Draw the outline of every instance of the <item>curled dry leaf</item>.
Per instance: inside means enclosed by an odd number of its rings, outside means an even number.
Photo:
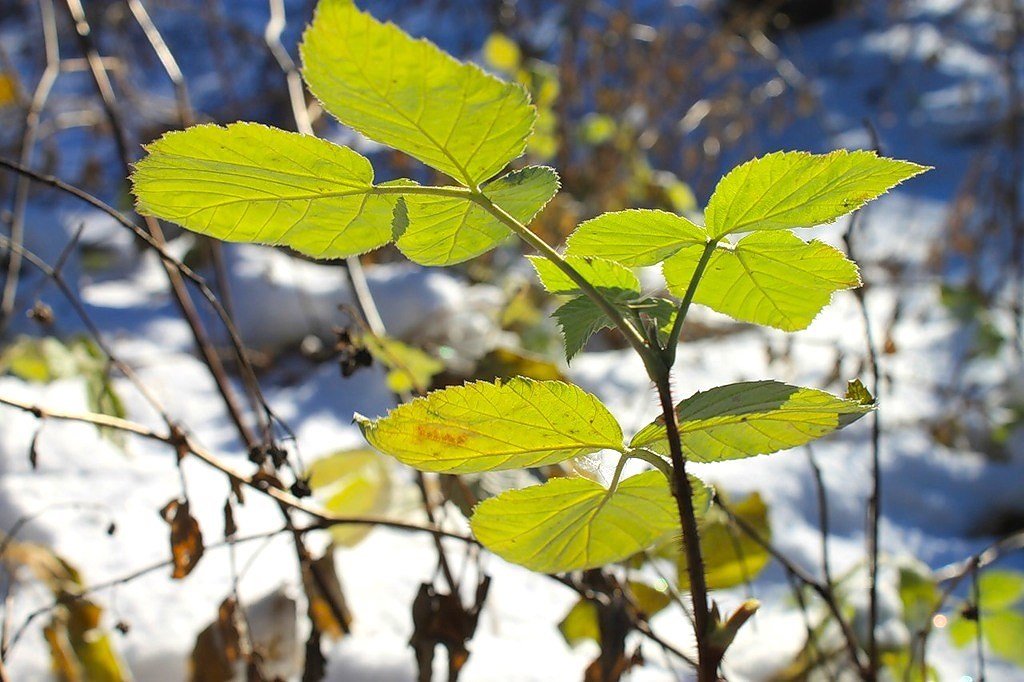
[[[161,516],[171,527],[170,539],[173,562],[172,578],[181,579],[185,577],[193,570],[203,554],[204,548],[201,530],[197,521],[190,515],[188,501],[172,500],[160,510]]]

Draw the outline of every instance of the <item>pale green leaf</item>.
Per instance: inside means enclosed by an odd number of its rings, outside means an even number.
[[[386,416],[372,421],[357,415],[357,420],[367,440],[379,450],[417,469],[449,473],[461,473],[543,466],[604,449],[622,449],[622,434],[618,423],[599,400],[576,386],[557,381],[537,381],[516,377],[508,382],[474,382],[433,392],[396,408]]]
[[[397,245],[410,260],[423,265],[450,265],[464,261],[493,249],[511,234],[508,227],[478,204],[466,198],[417,194],[403,196],[396,223],[406,223],[397,229]],[[549,167],[531,166],[508,174],[486,185],[482,190],[488,198],[523,224],[529,224],[559,190],[558,175]]]
[[[592,300],[585,296],[579,296],[560,306],[553,314],[556,319],[563,334],[567,361],[571,361],[573,357],[581,351],[592,336],[603,328],[612,328],[612,323],[601,309]]]
[[[789,232],[749,234],[732,248],[717,248],[713,253],[692,300],[739,320],[794,331],[807,327],[830,300],[834,292],[859,286],[860,280],[856,265],[833,247],[818,241],[805,242]],[[664,262],[663,271],[670,291],[681,298],[688,287],[703,250],[702,246],[690,246]]]
[[[776,381],[754,381],[726,385],[697,393],[679,403],[676,408],[682,445],[687,458],[695,461],[708,462],[737,459],[771,453],[805,444],[846,426],[872,410],[871,406],[840,398],[819,390],[795,387]],[[668,444],[663,418],[660,417],[633,436],[630,446],[646,448],[663,455],[669,455]]]
[[[903,181],[929,169],[913,163],[876,156],[875,152],[838,150],[824,155],[816,155],[803,152],[777,152],[754,159],[735,168],[718,183],[705,211],[705,223],[709,234],[716,239],[730,233],[808,227],[830,222],[861,207]]]
[[[711,589],[725,589],[753,581],[770,562],[771,556],[765,548],[735,523],[721,509],[713,508],[701,521],[699,532],[707,587]],[[767,507],[760,495],[755,492],[745,499],[730,506],[730,511],[766,542],[771,542],[771,532]],[[686,554],[679,551],[676,555],[679,588],[683,590],[689,590],[689,582]]]
[[[424,392],[428,390],[433,377],[444,370],[444,363],[421,350],[389,337],[378,337],[367,334],[360,340],[375,359],[389,369],[386,379],[389,389],[396,393],[411,392]]]
[[[565,253],[577,256],[594,256],[609,259],[631,267],[648,266],[660,262],[684,247],[706,243],[707,236],[703,228],[685,218],[665,211],[642,209],[632,209],[616,212],[606,213],[583,223],[569,236]]]
[[[361,448],[336,452],[314,461],[309,468],[309,484],[314,496],[324,508],[338,515],[353,517],[382,515],[390,506],[392,487],[387,462],[376,452],[367,448]],[[368,534],[373,527],[369,525],[342,524],[331,526],[330,531],[335,543],[344,546],[352,546]]]
[[[593,257],[566,256],[564,261],[582,275],[584,279],[606,296],[615,300],[624,300],[640,295],[640,284],[635,274],[629,269],[614,261]],[[553,262],[542,256],[528,256],[543,286],[548,292],[558,295],[581,295],[584,291]]]
[[[984,615],[982,625],[985,640],[991,649],[993,653],[1020,666],[1024,666],[1024,613],[1007,609]]]
[[[380,22],[345,0],[320,0],[313,22],[305,33],[301,49],[304,76],[311,90],[323,103],[326,109],[340,120],[370,138],[400,150],[445,173],[472,188],[496,175],[508,162],[522,154],[537,116],[523,87],[491,77],[475,65],[458,62],[425,39],[414,39],[393,24]]]
[[[316,138],[249,123],[238,123],[227,126],[202,125],[164,135],[146,147],[148,155],[137,163],[131,178],[140,213],[165,219],[205,235],[226,241],[284,245],[316,258],[338,258],[362,253],[386,244],[392,239],[392,216],[397,195],[381,193],[373,184],[374,172],[368,160],[352,150]]]
[[[979,585],[980,605],[983,610],[1000,610],[1014,605],[1024,599],[1024,573],[1008,570],[989,570],[982,573],[979,579]]]
[[[611,492],[596,482],[583,478],[555,478],[542,485],[507,492],[483,502],[477,507],[471,521],[473,532],[485,547],[505,559],[539,572],[554,573],[598,567],[623,560],[668,536],[679,533],[678,513],[665,478],[659,471],[649,471],[624,480]],[[707,489],[701,489],[698,494],[707,497]]]

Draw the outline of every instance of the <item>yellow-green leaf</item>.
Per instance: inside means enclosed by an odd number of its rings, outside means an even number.
[[[441,171],[469,187],[475,187],[497,174],[508,162],[522,154],[537,116],[523,87],[491,77],[475,65],[459,62],[426,40],[411,37],[392,23],[381,23],[346,0],[321,0],[301,47],[303,74],[311,90],[323,103],[326,109],[340,120],[370,138],[400,150]]]
[[[594,256],[608,259],[632,267],[648,266],[660,262],[686,246],[703,245],[708,240],[704,229],[685,218],[665,211],[642,209],[631,209],[604,214],[583,223],[569,236],[565,253],[577,256]]]
[[[626,299],[638,296],[640,292],[640,282],[631,270],[620,264],[603,258],[591,257],[565,256],[565,261],[584,277],[583,278],[606,296],[616,300]],[[581,295],[584,291],[553,262],[542,256],[528,256],[543,286],[548,292],[558,295]]]
[[[699,532],[707,586],[712,589],[725,589],[751,581],[767,566],[771,557],[761,545],[738,527],[722,510],[713,507],[701,522]],[[772,540],[767,507],[759,494],[755,493],[731,506],[730,510],[765,541]],[[685,553],[676,553],[679,588],[689,590],[689,580]]]
[[[709,234],[715,238],[734,233],[807,227],[830,222],[861,207],[903,181],[929,169],[913,163],[881,157],[870,151],[837,150],[828,154],[818,155],[801,152],[777,152],[754,159],[735,168],[718,183],[705,211],[705,223]]]
[[[818,241],[805,242],[790,232],[762,232],[748,235],[734,246],[716,248],[712,255],[692,300],[738,320],[794,331],[807,327],[830,300],[834,292],[859,286],[860,280],[856,265],[835,248]],[[669,289],[674,295],[682,297],[687,289],[702,253],[703,246],[689,246],[664,262],[663,270]]]
[[[474,382],[433,392],[396,408],[384,417],[372,421],[357,414],[357,420],[367,440],[380,451],[420,470],[453,473],[462,473],[541,466],[606,449],[622,449],[622,434],[618,423],[598,399],[573,385],[557,381],[537,381],[516,377],[508,382]]]
[[[587,478],[554,478],[544,484],[507,492],[478,504],[471,521],[473,532],[485,547],[505,559],[539,572],[552,573],[586,569],[621,561],[657,542],[679,532],[678,514],[665,477],[658,471],[649,471],[624,480],[612,491]],[[695,494],[697,507],[704,507],[709,493],[702,485]]]
[[[392,487],[387,462],[379,454],[368,447],[337,452],[317,460],[309,468],[309,485],[316,499],[328,510],[340,515],[354,517],[380,515],[387,511],[390,504]],[[373,526],[351,525],[334,525],[330,530],[335,543],[344,546],[352,546],[368,534]]]
[[[434,376],[444,370],[444,363],[421,350],[389,337],[378,337],[367,334],[360,340],[373,357],[389,370],[386,379],[389,389],[396,393],[427,391]]]
[[[164,135],[146,147],[148,155],[138,162],[131,178],[140,213],[172,221],[193,231],[226,241],[285,245],[316,258],[338,258],[362,253],[386,244],[392,237],[392,216],[397,194],[383,194],[374,185],[374,172],[368,160],[352,150],[317,138],[249,123],[238,123],[227,126],[202,125]]]
[[[687,458],[695,461],[708,462],[737,459],[771,453],[805,444],[846,426],[872,410],[872,406],[840,398],[819,390],[792,386],[776,381],[753,381],[727,385],[696,393],[676,406],[682,443]],[[642,447],[664,455],[669,453],[663,418],[659,418],[636,433],[630,447]]]
[[[423,265],[450,265],[464,261],[491,250],[510,235],[508,227],[468,197],[419,195],[404,195],[396,217],[396,244],[410,260]],[[529,224],[559,190],[559,180],[556,172],[547,167],[531,166],[508,174],[486,185],[482,190],[488,198],[523,224]]]

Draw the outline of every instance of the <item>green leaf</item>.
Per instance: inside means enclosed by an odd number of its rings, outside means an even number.
[[[585,296],[579,296],[560,306],[553,314],[556,319],[563,334],[567,362],[571,361],[573,357],[581,351],[592,336],[603,328],[612,328],[612,323],[601,309],[592,300]]]
[[[554,478],[544,484],[507,492],[478,504],[471,521],[474,535],[491,551],[509,561],[542,573],[554,573],[598,567],[623,560],[662,539],[680,531],[676,507],[665,478],[659,471],[649,471],[622,481],[613,492],[586,478]],[[703,497],[696,505],[702,508],[710,494],[702,485],[696,495]]]
[[[676,408],[682,444],[688,459],[704,462],[730,460],[771,453],[805,444],[846,426],[871,411],[872,407],[840,398],[819,390],[795,387],[776,381],[754,381],[726,385],[697,393],[679,403]],[[635,434],[629,447],[642,447],[667,456],[669,451],[663,418],[659,418]]]
[[[600,630],[597,606],[591,601],[581,598],[573,606],[558,626],[559,630],[566,642],[570,646],[574,647],[587,641],[600,642]]]
[[[383,24],[345,0],[321,0],[301,45],[303,74],[310,88],[327,110],[342,122],[370,138],[405,152],[472,188],[496,175],[508,162],[522,154],[537,116],[523,87],[491,77],[475,65],[459,62],[425,39],[414,39],[393,24]]]
[[[421,350],[389,337],[378,337],[367,334],[361,340],[373,357],[389,369],[386,379],[389,389],[395,393],[427,391],[434,376],[444,370],[444,363]]]
[[[607,297],[617,300],[624,300],[638,296],[640,292],[640,284],[635,274],[627,268],[613,261],[594,257],[588,258],[573,256],[566,256],[565,261],[576,270],[592,285]],[[542,256],[528,256],[544,288],[550,293],[558,295],[583,295],[582,289],[553,262]]]
[[[167,134],[146,147],[148,155],[137,163],[131,178],[140,213],[172,221],[193,231],[225,241],[285,245],[315,258],[339,258],[359,254],[386,244],[392,239],[392,215],[397,197],[374,188],[374,172],[368,160],[352,150],[316,138],[247,122],[226,126],[202,125]]]
[[[823,155],[815,155],[802,152],[776,152],[747,162],[730,171],[718,184],[705,210],[705,223],[709,234],[715,239],[733,233],[807,227],[830,222],[861,207],[903,181],[927,170],[924,166],[878,156],[873,152],[839,150]]]
[[[707,586],[711,589],[725,589],[752,581],[769,564],[771,557],[767,550],[743,531],[720,509],[713,508],[701,522],[699,531]],[[770,542],[771,532],[767,506],[759,494],[754,493],[729,508],[763,539]],[[679,586],[683,591],[689,589],[686,554],[680,551],[676,555]]]
[[[376,452],[366,448],[339,451],[316,460],[309,468],[309,485],[316,499],[328,510],[336,514],[354,517],[378,515],[387,511],[391,501],[392,486],[387,462]],[[369,525],[334,525],[330,530],[334,542],[342,546],[353,546],[366,536],[373,527]]]
[[[397,245],[410,260],[423,265],[450,265],[470,259],[494,248],[510,235],[509,228],[479,205],[466,198],[418,194],[403,196],[396,223],[406,222],[405,226],[398,226]],[[529,224],[559,190],[558,175],[550,167],[532,166],[508,174],[486,185],[482,190],[487,197],[523,224]]]
[[[818,241],[805,242],[789,232],[752,233],[731,248],[718,248],[713,252],[702,279],[695,292],[694,301],[739,320],[794,331],[806,328],[828,302],[835,291],[857,287],[861,283],[856,265],[835,248]],[[669,289],[674,295],[682,297],[688,287],[703,250],[702,246],[691,246],[684,249],[664,263],[663,270]]]
[[[565,253],[577,256],[594,256],[609,259],[631,267],[647,266],[658,263],[685,247],[706,243],[707,235],[703,228],[680,216],[660,210],[633,209],[606,213],[583,223],[569,236]]]
[[[980,608],[984,610],[1000,610],[1014,605],[1024,599],[1024,573],[1007,570],[989,570],[982,573],[979,579]]]
[[[508,382],[474,382],[433,392],[396,408],[385,417],[373,421],[356,414],[356,419],[368,441],[379,450],[423,471],[461,473],[543,466],[604,449],[622,450],[622,434],[618,423],[598,399],[573,385],[557,381],[537,381],[516,377]]]
[[[1024,667],[1024,613],[1009,609],[983,615],[982,628],[985,640],[994,654]]]
[[[940,603],[941,597],[939,589],[928,568],[915,562],[909,565],[899,566],[899,580],[898,589],[903,608],[903,620],[911,631],[917,631],[928,625],[929,620],[935,607]]]

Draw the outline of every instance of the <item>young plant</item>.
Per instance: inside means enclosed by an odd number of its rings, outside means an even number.
[[[710,606],[697,525],[712,500],[708,486],[685,471],[687,463],[740,459],[800,446],[849,424],[873,409],[873,400],[860,388],[843,398],[774,381],[747,382],[710,389],[675,403],[670,380],[683,323],[691,304],[697,302],[741,321],[789,330],[804,329],[836,292],[860,285],[857,266],[821,241],[805,241],[790,230],[832,222],[925,168],[862,151],[826,154],[776,153],[745,163],[722,178],[706,207],[703,226],[681,216],[649,209],[608,213],[579,225],[561,254],[527,227],[560,187],[556,172],[535,165],[500,174],[524,150],[537,118],[526,92],[368,15],[346,0],[322,0],[302,42],[303,74],[311,90],[333,116],[372,140],[406,153],[451,178],[454,185],[427,186],[405,179],[376,183],[371,162],[353,150],[323,140],[250,123],[198,126],[170,133],[148,146],[132,177],[140,211],[222,240],[283,245],[319,259],[350,257],[393,242],[415,264],[451,266],[488,252],[514,233],[539,253],[532,261],[546,290],[571,298],[555,314],[564,333],[569,361],[601,327],[616,327],[640,357],[658,393],[663,414],[627,441],[616,419],[596,397],[569,383],[525,379],[473,383],[439,390],[405,404],[376,420],[356,417],[368,442],[379,450],[423,471],[453,474],[544,466],[601,451],[619,453],[613,480],[608,487],[581,477],[560,478],[488,499],[476,507],[470,523],[480,543],[507,560],[550,574],[614,564],[681,532],[696,629],[699,680],[711,681],[742,618],[720,619]],[[672,299],[645,296],[632,268],[661,264]],[[654,470],[623,478],[628,459],[648,461]]]

